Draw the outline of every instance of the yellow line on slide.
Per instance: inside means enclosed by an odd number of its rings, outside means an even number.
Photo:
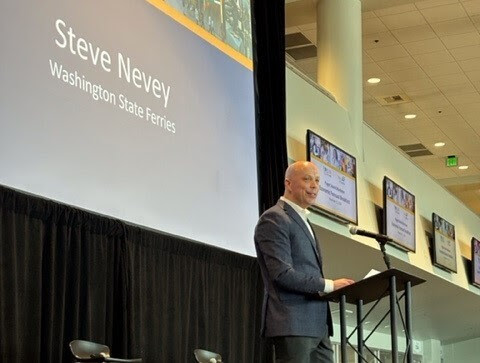
[[[208,42],[241,64],[249,70],[253,70],[253,62],[248,58],[239,52],[235,50],[213,35],[171,6],[165,3],[164,0],[145,0],[184,26],[200,37]]]

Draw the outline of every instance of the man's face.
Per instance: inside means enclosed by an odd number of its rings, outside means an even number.
[[[310,206],[315,202],[319,189],[319,184],[320,178],[318,168],[312,163],[307,163],[302,165],[290,176],[286,179],[285,184],[287,191],[287,197],[295,203],[303,208],[306,208]]]

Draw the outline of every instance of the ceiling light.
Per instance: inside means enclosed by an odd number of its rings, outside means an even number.
[[[462,165],[458,167],[458,169],[463,170],[465,170],[469,168],[469,166],[467,165]]]
[[[415,114],[408,114],[403,117],[406,119],[413,119],[417,117],[417,115]]]
[[[436,147],[441,147],[445,146],[445,142],[438,142],[433,145]]]
[[[371,78],[366,81],[371,84],[376,84],[380,82],[382,80],[379,78]]]

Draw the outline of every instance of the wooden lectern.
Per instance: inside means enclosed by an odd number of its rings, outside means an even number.
[[[365,348],[369,348],[364,344],[386,317],[390,314],[391,339],[392,363],[398,363],[397,326],[397,309],[401,316],[404,326],[407,343],[406,354],[408,363],[413,363],[412,341],[411,302],[411,288],[416,285],[423,283],[425,280],[399,270],[392,268],[343,288],[321,296],[320,299],[339,303],[340,307],[341,349],[341,363],[347,363],[346,351],[348,340],[357,331],[357,348],[358,362],[367,362],[363,355]],[[364,340],[363,333],[363,322],[383,298],[389,296],[390,304],[390,309],[375,327],[368,337]],[[346,332],[346,317],[345,315],[346,303],[355,304],[357,309],[357,325],[348,338]],[[376,302],[364,317],[362,311],[363,305],[374,301]],[[401,315],[400,304],[400,300],[404,297],[405,307],[405,321]],[[405,292],[399,297],[397,293]]]

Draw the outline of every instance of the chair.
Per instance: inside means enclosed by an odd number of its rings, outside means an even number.
[[[222,362],[222,358],[220,354],[208,351],[201,349],[195,349],[194,352],[195,357],[198,363],[218,363]]]
[[[142,358],[132,359],[122,359],[114,358],[110,357],[110,350],[108,346],[88,341],[80,340],[73,340],[69,345],[71,351],[77,362],[114,362],[133,363],[137,363],[142,362]]]

